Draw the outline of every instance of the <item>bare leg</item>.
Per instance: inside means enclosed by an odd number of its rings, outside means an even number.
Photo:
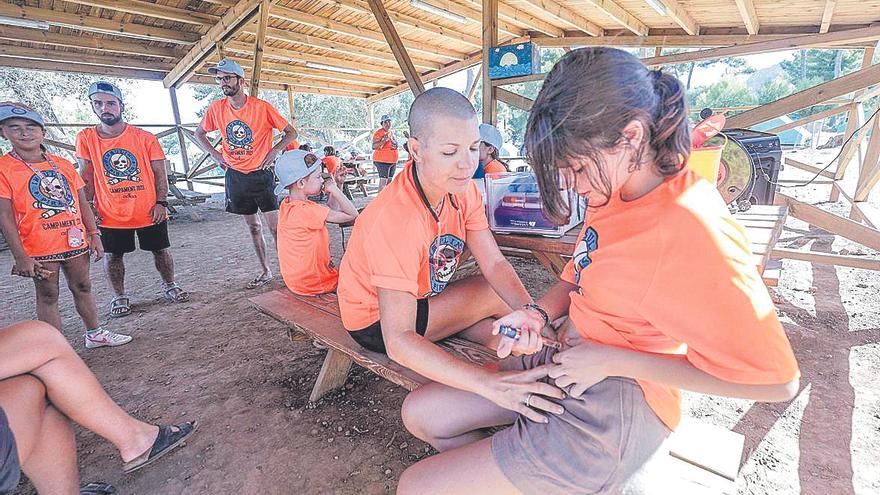
[[[277,232],[278,214],[277,210],[273,211],[267,212],[262,212],[262,219],[268,227],[277,245]]]
[[[389,179],[385,178],[379,178],[378,181],[378,187],[377,194],[380,193],[385,188],[389,181]]]
[[[174,262],[169,249],[168,248],[153,252],[155,266],[159,273],[163,281],[167,284],[173,283],[175,279],[174,268]]]
[[[268,264],[266,244],[262,235],[262,226],[259,217],[255,214],[253,215],[244,215],[244,218],[248,226],[253,243],[262,271],[261,278],[267,278],[271,276],[271,270]]]
[[[492,319],[497,319],[512,311],[509,307],[494,291],[482,275],[477,275],[452,283],[440,294],[429,299],[429,319],[425,337],[435,342],[455,334],[494,349],[497,345],[498,337],[491,335]],[[480,304],[472,303],[480,300]]]
[[[401,411],[403,422],[410,433],[428,443],[441,452],[460,447],[488,437],[483,428],[508,424],[512,424],[517,418],[517,413],[501,407],[478,395],[457,389],[438,383],[430,383],[415,390],[406,397]]]
[[[48,262],[42,262],[43,267],[53,273],[50,276],[41,280],[34,278],[36,301],[37,318],[51,325],[56,328],[61,328],[61,318],[58,308],[60,263]]]
[[[124,282],[125,274],[124,255],[120,254],[106,253],[104,259],[104,264],[105,272],[115,296],[120,296],[125,294],[125,287]]]
[[[158,427],[136,420],[123,411],[106,393],[95,377],[58,331],[46,324],[31,321],[15,324],[0,331],[0,355],[5,356],[0,362],[0,380],[28,373],[39,379],[45,387],[49,399],[53,406],[70,419],[113,443],[117,447],[124,462],[134,459],[151,447],[158,434]]]
[[[89,273],[90,269],[90,259],[87,253],[64,262],[62,268],[70,290],[73,296],[76,309],[80,316],[87,330],[92,330],[99,326],[97,311],[91,289],[91,285]]]
[[[398,495],[418,494],[425,495],[437,493],[456,494],[490,493],[494,495],[515,494],[520,493],[505,476],[496,463],[491,448],[491,438],[486,438],[474,443],[427,458],[408,468],[401,476],[397,490]]]

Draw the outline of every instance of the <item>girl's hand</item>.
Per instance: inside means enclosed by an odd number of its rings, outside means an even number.
[[[565,396],[564,392],[557,387],[537,380],[547,376],[548,370],[548,365],[543,365],[533,369],[522,371],[501,372],[492,374],[487,384],[487,391],[482,395],[496,404],[506,409],[519,413],[533,421],[541,423],[548,423],[548,418],[541,412],[548,412],[554,414],[562,414],[564,410],[561,405],[551,402],[547,398],[562,400]]]
[[[94,262],[100,261],[104,256],[104,250],[100,235],[98,234],[91,234],[89,237],[91,254]]]
[[[609,370],[609,363],[614,362],[614,357],[618,349],[613,347],[591,342],[586,342],[557,353],[553,355],[552,359],[555,364],[550,367],[548,376],[554,379],[557,386],[564,389],[570,386],[569,395],[576,398],[580,397],[587,389],[600,382],[612,374]]]
[[[501,325],[515,328],[520,331],[520,339],[513,339],[502,336],[496,351],[499,358],[504,358],[511,354],[517,355],[538,353],[543,347],[542,332],[544,325],[543,318],[534,311],[520,309],[505,316],[493,323],[492,334],[498,336]]]

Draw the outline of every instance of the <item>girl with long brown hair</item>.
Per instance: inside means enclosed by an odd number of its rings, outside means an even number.
[[[409,394],[401,411],[408,430],[442,452],[411,467],[402,475],[398,493],[617,493],[657,450],[681,419],[679,389],[761,401],[788,401],[798,392],[798,365],[753,261],[744,232],[733,220],[715,188],[685,167],[690,147],[685,93],[676,77],[649,70],[628,52],[606,48],[585,48],[567,53],[548,75],[532,109],[526,131],[527,156],[537,176],[546,213],[561,221],[568,217],[568,207],[559,191],[560,182],[588,199],[590,208],[573,256],[557,283],[537,303],[553,321],[568,316],[557,337],[563,346],[501,361],[501,371],[528,370],[547,375],[551,383],[567,392],[563,400],[529,395],[524,405],[537,410],[555,412],[550,406],[560,406],[562,414],[545,414],[536,422],[470,393],[433,383]],[[496,331],[501,325],[513,326],[529,338],[543,330],[545,320],[520,309],[495,322]],[[513,425],[489,437],[485,427]]]

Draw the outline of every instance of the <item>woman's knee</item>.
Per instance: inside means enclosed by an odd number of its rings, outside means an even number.
[[[430,434],[431,418],[430,405],[433,401],[430,393],[425,393],[425,386],[408,393],[402,405],[401,414],[404,425],[410,433],[424,441],[430,442],[432,438]]]
[[[51,325],[42,321],[32,320],[17,323],[5,329],[23,346],[39,349],[55,354],[63,350],[72,350],[65,337],[55,328]],[[0,332],[0,338],[4,333]]]
[[[48,404],[46,387],[41,380],[30,374],[21,374],[0,381],[0,403],[6,402],[13,398],[17,404],[28,411],[37,411],[42,412]]]

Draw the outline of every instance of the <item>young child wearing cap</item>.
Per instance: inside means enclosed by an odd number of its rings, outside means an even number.
[[[480,137],[481,141],[479,149],[479,159],[478,166],[473,177],[475,179],[482,179],[486,173],[504,172],[509,171],[509,166],[498,158],[500,149],[503,143],[502,137],[500,131],[495,127],[490,124],[483,123],[479,127]]]
[[[278,225],[278,257],[283,281],[292,292],[302,295],[314,295],[336,291],[338,272],[330,258],[329,237],[326,224],[351,222],[359,215],[353,203],[342,192],[332,177],[322,178],[320,160],[313,154],[300,149],[284,153],[276,162],[276,174],[279,180],[274,193],[280,194],[287,189],[288,197],[281,202]],[[322,191],[330,195],[326,206],[308,200],[309,196],[320,194]]]
[[[86,348],[123,345],[131,341],[131,337],[104,330],[99,323],[95,303],[91,292],[89,252],[97,262],[104,254],[101,238],[92,211],[87,205],[83,182],[71,163],[63,158],[46,153],[42,146],[45,134],[44,121],[37,113],[23,106],[5,104],[0,106],[0,135],[11,143],[13,150],[0,158],[0,227],[14,257],[12,274],[32,278],[35,284],[37,315],[39,319],[61,329],[61,317],[58,309],[59,271],[63,271],[77,310],[87,330],[84,336]]]

